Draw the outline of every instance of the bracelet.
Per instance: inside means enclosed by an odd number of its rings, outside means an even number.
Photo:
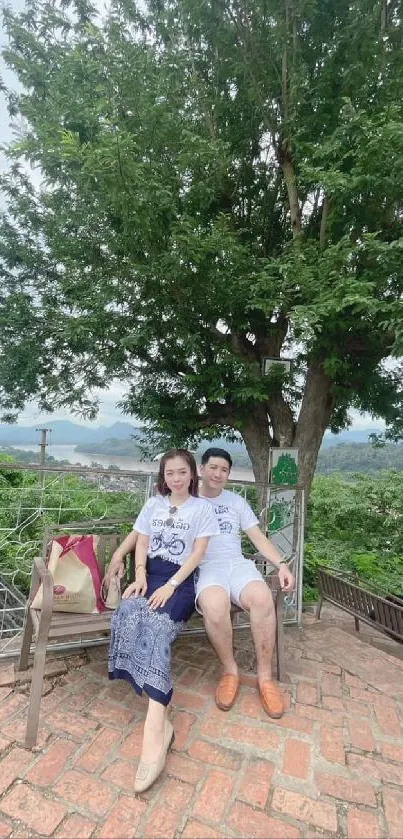
[[[166,582],[170,585],[171,585],[174,590],[176,589],[179,584],[178,581],[173,578],[171,578]]]
[[[145,570],[146,566],[142,564],[140,564],[135,566],[135,572],[136,572],[140,569],[141,569]]]

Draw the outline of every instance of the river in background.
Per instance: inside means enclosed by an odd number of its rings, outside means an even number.
[[[123,470],[128,470],[138,472],[144,472],[157,471],[157,462],[136,461],[129,457],[95,454],[88,454],[81,452],[77,452],[74,445],[49,445],[47,448],[47,454],[54,457],[57,460],[64,460],[74,465],[90,466],[95,463],[105,468],[112,466],[116,466]],[[234,468],[231,473],[231,477],[235,480],[239,480],[254,481],[253,470],[247,469]],[[32,451],[33,455],[32,462],[37,462],[39,455],[39,446],[31,445],[21,445],[9,447],[25,451]]]

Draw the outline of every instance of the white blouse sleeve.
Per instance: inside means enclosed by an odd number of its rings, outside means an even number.
[[[143,535],[149,536],[151,532],[150,526],[154,505],[154,498],[147,501],[140,512],[133,526],[133,530],[135,530],[139,533]]]

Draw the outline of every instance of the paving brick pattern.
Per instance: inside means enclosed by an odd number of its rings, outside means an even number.
[[[38,745],[31,752],[22,746],[29,683],[25,677],[17,682],[9,662],[0,665],[0,837],[58,837],[62,839],[129,839],[136,836],[145,839],[218,839],[225,837],[276,839],[343,839],[403,839],[403,649],[390,641],[382,648],[365,629],[359,641],[344,620],[327,618],[320,624],[307,615],[302,629],[286,628],[287,712],[281,720],[270,720],[262,711],[253,674],[254,660],[248,631],[236,635],[237,658],[244,674],[236,706],[227,714],[216,709],[213,692],[219,672],[214,654],[204,638],[179,639],[173,655],[176,690],[171,711],[177,737],[163,774],[152,789],[138,797],[131,791],[141,743],[146,701],[135,696],[127,684],[106,682],[106,647],[50,659],[47,668]]]

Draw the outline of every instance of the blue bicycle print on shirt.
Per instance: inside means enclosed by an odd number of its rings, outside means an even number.
[[[172,556],[180,556],[185,549],[185,542],[175,534],[166,537],[163,532],[153,535],[151,542],[151,551],[154,553],[163,548],[167,549]]]

